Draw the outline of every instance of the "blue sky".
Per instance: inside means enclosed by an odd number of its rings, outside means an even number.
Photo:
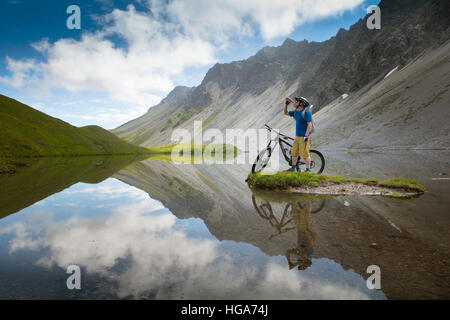
[[[347,28],[366,15],[366,7],[380,3],[376,0],[282,0],[278,1],[260,0],[239,1],[235,0],[137,0],[133,1],[111,0],[57,0],[1,0],[0,5],[0,93],[16,99],[42,111],[78,126],[96,124],[111,129],[144,113],[150,106],[154,105],[177,85],[195,86],[200,83],[208,69],[217,62],[229,62],[248,58],[266,45],[278,46],[288,37],[295,40],[324,41],[335,35],[339,28]],[[70,30],[66,27],[67,7],[74,4],[81,8],[81,30]]]

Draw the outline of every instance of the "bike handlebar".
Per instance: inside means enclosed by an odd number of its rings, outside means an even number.
[[[277,131],[269,126],[270,125],[265,124],[266,129],[270,131],[274,131],[275,132],[281,136],[282,136],[288,139],[293,140],[294,140],[294,139],[281,133],[282,132]]]

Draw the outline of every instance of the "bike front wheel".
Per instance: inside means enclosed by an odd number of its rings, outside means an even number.
[[[258,155],[252,167],[252,172],[253,174],[261,171],[266,167],[270,159],[272,150],[270,149],[272,148],[268,147],[267,148],[261,151]]]
[[[315,150],[310,150],[311,164],[311,172],[317,174],[322,173],[325,167],[325,161],[324,157],[319,151]],[[302,171],[302,172],[306,171],[306,162],[302,159],[297,162],[297,167],[298,171]]]

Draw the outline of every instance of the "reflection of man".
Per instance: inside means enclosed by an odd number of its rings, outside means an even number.
[[[292,203],[292,214],[297,230],[297,248],[287,250],[286,255],[290,270],[297,265],[299,270],[306,270],[312,263],[311,257],[312,258],[315,236],[311,229],[311,219],[312,201],[307,201],[303,203]]]

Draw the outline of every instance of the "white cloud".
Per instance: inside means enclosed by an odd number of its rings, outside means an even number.
[[[88,113],[81,114],[73,113],[64,113],[60,116],[66,119],[80,119],[87,123],[97,124],[101,123],[108,129],[109,127],[114,128],[114,124],[117,125],[122,124],[126,122],[131,119],[134,119],[140,116],[146,112],[148,108],[144,106],[145,107],[137,107],[129,109],[106,108],[106,107],[89,108],[93,110]],[[148,103],[152,105],[157,103],[158,101],[153,100],[149,100]]]
[[[194,35],[187,36],[181,32],[172,30],[173,26],[161,20],[157,20],[146,14],[137,12],[131,4],[126,10],[114,10],[103,18],[103,28],[95,33],[84,33],[79,41],[71,39],[62,39],[50,44],[46,38],[32,45],[34,49],[44,54],[47,58],[45,62],[39,62],[35,60],[17,60],[7,57],[7,66],[13,76],[0,78],[0,82],[6,83],[16,88],[25,86],[32,87],[52,88],[65,89],[72,92],[87,91],[105,92],[112,98],[139,106],[148,106],[149,102],[159,101],[160,97],[155,92],[166,93],[173,88],[172,77],[179,75],[186,67],[200,66],[214,62],[214,46]],[[118,48],[110,38],[112,36],[118,36],[127,42],[127,48]]]
[[[34,72],[37,68],[37,63],[34,59],[30,59],[16,60],[11,58],[7,56],[6,59],[7,69],[12,73],[11,77],[0,77],[0,83],[4,83],[16,88],[21,87],[25,85],[27,81],[34,78]]]
[[[361,4],[363,0],[216,0],[175,0],[168,2],[155,0],[139,1],[149,7],[147,12],[137,11],[133,5],[129,5],[126,10],[115,9],[111,12],[99,18],[100,28],[94,33],[84,33],[80,40],[68,39],[60,39],[53,43],[45,39],[33,44],[32,47],[44,55],[44,61],[28,59],[17,60],[7,56],[7,67],[12,75],[0,78],[0,82],[15,88],[28,88],[39,94],[51,92],[51,89],[64,89],[70,92],[99,92],[107,94],[109,98],[129,104],[128,110],[140,110],[158,101],[174,87],[173,80],[181,77],[186,68],[202,66],[206,66],[216,61],[217,51],[227,47],[238,38],[252,37],[259,33],[263,39],[267,40],[288,35],[297,27],[307,22],[340,14]],[[125,41],[126,47],[118,47],[115,41],[118,37]]]
[[[248,36],[258,32],[267,40],[288,35],[297,27],[305,23],[328,17],[342,14],[344,11],[354,9],[364,1],[362,0],[247,0],[219,0],[215,1],[203,0],[174,0],[168,4],[168,15],[191,33],[201,34],[204,38],[226,42],[230,36]]]
[[[43,54],[47,53],[50,48],[49,38],[44,38],[39,41],[31,44],[32,47],[39,52],[43,53]]]

